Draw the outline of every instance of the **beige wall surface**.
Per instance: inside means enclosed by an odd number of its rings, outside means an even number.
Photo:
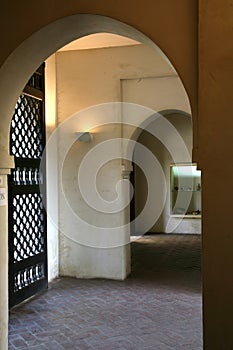
[[[108,250],[98,249],[93,246],[89,247],[81,243],[81,231],[88,237],[88,227],[81,228],[72,217],[68,220],[69,215],[67,206],[61,195],[65,192],[66,197],[76,214],[89,224],[110,227],[119,226],[124,220],[125,213],[121,211],[113,216],[92,209],[84,200],[78,188],[78,174],[81,161],[85,155],[99,144],[117,137],[121,137],[121,128],[116,125],[101,126],[102,121],[101,117],[106,114],[104,104],[118,102],[140,103],[145,106],[152,107],[142,96],[148,96],[153,103],[154,110],[169,109],[180,109],[186,112],[190,112],[190,107],[187,95],[181,83],[174,70],[169,63],[162,55],[145,45],[134,46],[60,52],[56,53],[57,89],[57,109],[59,125],[63,122],[68,123],[70,119],[78,111],[81,117],[77,119],[74,131],[88,131],[92,122],[101,125],[90,130],[93,134],[93,140],[90,144],[74,143],[67,154],[64,162],[60,161],[59,167],[62,171],[62,178],[60,178],[60,214],[59,221],[61,225],[60,240],[60,274],[69,276],[86,277],[125,278],[126,274],[124,270],[125,259],[120,258],[124,251],[124,246]],[[121,160],[114,160],[114,153],[113,159],[100,169],[96,178],[96,185],[101,196],[108,200],[114,200],[116,193],[116,184],[121,178]],[[126,94],[125,82],[136,82],[142,88],[137,93],[130,96]],[[92,106],[103,104],[102,114],[98,115]],[[59,149],[63,150],[65,136],[61,133],[59,139]],[[77,238],[76,242],[68,238],[66,232],[70,232]],[[97,160],[101,165],[103,155],[99,155]],[[145,81],[150,84],[145,89]],[[121,117],[114,122],[121,122]],[[59,150],[59,157],[61,160],[61,154]],[[87,182],[86,187],[91,186]],[[126,266],[129,272],[130,266]]]
[[[60,52],[56,53],[57,61],[58,106],[58,117],[60,122],[78,111],[96,104],[111,102],[120,102],[122,97],[121,94],[121,81],[128,79],[138,79],[155,76],[173,76],[177,77],[173,69],[170,65],[159,53],[147,46],[142,44],[134,46],[109,48]],[[178,95],[180,102],[184,98],[185,92],[181,84],[172,87],[169,97],[176,93],[176,101]],[[131,102],[140,103],[140,101],[133,101],[131,97],[123,102]],[[185,99],[186,104],[189,109],[189,105]],[[178,91],[173,92],[176,87]],[[164,90],[162,95],[165,95]]]
[[[57,148],[51,152],[47,148],[46,157],[46,163],[47,167],[46,172],[46,186],[47,201],[46,205],[47,211],[47,229],[48,273],[48,280],[49,282],[58,276],[59,272],[59,257],[58,246],[59,242],[58,223],[58,185],[57,152]],[[56,56],[54,55],[50,56],[45,65],[45,109],[46,131],[46,141],[48,142],[51,135],[57,125],[57,115],[56,111],[57,107],[56,84]]]

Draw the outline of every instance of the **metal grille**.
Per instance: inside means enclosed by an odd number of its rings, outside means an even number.
[[[42,101],[30,96],[22,94],[19,98],[16,105],[14,114],[12,120],[11,138],[12,146],[12,153],[15,157],[30,158],[38,159],[41,158],[43,150],[42,139],[43,137],[41,121]]]
[[[15,169],[13,169],[9,178],[9,299],[10,307],[15,305],[47,287],[47,253],[46,230],[46,216],[43,204],[46,195],[44,177],[45,165],[40,167],[41,160],[45,144],[44,102],[43,79],[43,71],[44,67],[40,68],[31,78],[17,102],[11,125],[11,153],[15,159]]]
[[[13,200],[13,224],[14,246],[14,262],[22,260],[35,255],[44,251],[44,220],[43,205],[41,196],[35,193],[36,194],[30,194],[16,195]]]
[[[13,169],[12,173],[13,181],[14,185],[39,185],[43,183],[43,175],[40,170],[41,169],[29,167],[18,167],[14,169]]]
[[[14,277],[14,292],[18,292],[24,288],[29,286],[37,281],[42,280],[45,276],[44,270],[44,266],[43,262],[38,264],[34,265],[17,272]]]
[[[39,67],[38,69],[32,76],[29,80],[27,86],[31,87],[32,88],[37,89],[41,91],[43,90],[43,67]]]

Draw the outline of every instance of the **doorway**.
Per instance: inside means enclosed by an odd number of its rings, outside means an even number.
[[[37,66],[42,62],[57,49],[76,37],[83,36],[92,32],[103,31],[121,32],[121,34],[136,38],[148,43],[155,48],[153,42],[137,31],[133,32],[133,28],[129,27],[122,23],[118,22],[106,17],[96,16],[77,15],[61,19],[43,28],[23,42],[23,44],[12,53],[4,65],[1,74],[2,92],[1,96],[2,100],[2,109],[5,115],[3,119],[2,130],[8,135],[10,117],[12,114],[12,109],[20,92],[28,79]],[[6,136],[3,140],[1,145],[4,150],[6,158],[3,162],[5,168],[13,167],[12,160],[8,155],[8,141]],[[8,304],[4,302],[7,298],[7,286],[2,293],[3,304]],[[22,70],[15,76],[11,73],[17,70],[22,62]],[[3,330],[5,334],[5,329],[6,307],[3,312],[4,328]],[[5,266],[5,255],[2,255],[3,266]],[[7,247],[4,242],[4,249]],[[118,24],[123,26],[118,28]],[[58,31],[61,35],[57,35]],[[35,56],[34,52],[38,53]],[[8,84],[5,83],[7,79]],[[3,226],[3,231],[5,230]]]
[[[151,152],[161,165],[165,181],[163,185],[166,187],[164,206],[159,217],[154,221],[149,229],[149,233],[201,234],[201,173],[191,161],[192,147],[193,147],[192,138],[192,121],[190,115],[181,111],[161,111],[161,116],[171,125],[171,129],[167,128],[166,136],[162,143],[153,133],[156,130],[157,120],[151,121],[148,125],[146,130],[140,130],[134,150],[134,159],[138,161],[133,167],[133,172],[131,175],[134,185],[134,195],[131,207],[132,217],[138,216],[142,211],[147,201],[148,195],[148,180],[146,175],[138,165],[145,159],[145,153],[141,151],[141,145]],[[182,158],[184,154],[178,150],[176,159],[175,160],[169,150],[169,140],[173,139],[173,149],[178,146],[178,137],[175,143],[175,133],[171,135],[175,129],[183,141],[183,147],[186,147],[189,158]],[[154,208],[159,195],[158,190],[156,191],[152,184],[149,189],[153,194],[153,203],[147,212],[146,221],[149,221],[154,214]],[[176,181],[174,181],[173,175],[174,163],[176,167],[180,164],[179,170],[176,175]],[[134,235],[140,234],[141,226],[136,225]],[[154,183],[158,182],[158,175],[154,172],[153,179]],[[148,158],[148,164],[147,168],[149,172],[153,172]],[[181,149],[182,143],[180,143],[180,151]],[[177,208],[175,213],[174,206]]]
[[[8,204],[9,220],[9,306],[12,307],[48,287],[47,260],[47,237],[46,214],[44,206],[46,199],[46,179],[45,164],[41,164],[42,156],[45,146],[45,126],[44,103],[44,64],[42,64],[32,76],[25,87],[17,102],[11,123],[10,140],[10,153],[14,156],[15,166],[9,177],[9,200]]]

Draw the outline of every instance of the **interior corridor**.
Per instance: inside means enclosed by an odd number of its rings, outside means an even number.
[[[160,350],[202,350],[202,316],[201,293],[201,235],[192,235],[156,234],[140,238],[132,243],[132,274],[126,281],[100,280],[82,280],[71,278],[60,278],[51,283],[48,290],[15,308],[10,311],[9,340],[9,349],[52,350],[74,349],[117,350],[133,349]]]

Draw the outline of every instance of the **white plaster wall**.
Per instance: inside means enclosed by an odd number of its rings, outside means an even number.
[[[97,104],[122,101],[141,103],[141,100],[132,101],[130,97],[125,95],[124,83],[134,81],[138,82],[152,81],[151,77],[156,78],[157,104],[155,109],[178,108],[186,111],[190,111],[187,97],[182,85],[169,64],[153,50],[143,45],[139,45],[121,48],[111,48],[76,51],[60,52],[56,54],[57,70],[57,93],[58,123],[67,122],[70,116],[79,111]],[[75,141],[63,161],[62,156],[64,150],[66,137],[70,137],[61,132],[59,138],[59,167],[61,171],[59,179],[59,190],[60,260],[60,274],[79,277],[103,277],[119,279],[125,278],[129,272],[130,253],[128,244],[112,248],[114,238],[102,233],[92,239],[91,244],[85,244],[92,235],[91,225],[107,228],[117,226],[125,222],[125,211],[113,215],[105,214],[91,208],[84,202],[77,184],[77,176],[81,159],[87,152],[98,144],[115,137],[122,137],[122,129],[118,127],[101,127],[94,131],[94,139],[92,143],[86,144]],[[108,200],[116,198],[116,184],[121,178],[121,163],[118,159],[110,162],[102,168],[97,177],[97,188],[102,197]],[[76,131],[86,131],[91,127],[90,119],[98,124],[100,115],[93,115],[90,110],[85,112],[83,116],[73,128],[68,131],[72,134]],[[77,216],[91,224],[87,227],[77,223]],[[129,232],[122,232],[119,228],[119,235],[129,235]],[[132,127],[127,136],[131,137],[134,131]],[[149,94],[151,95],[154,85],[152,84]],[[117,121],[121,121],[122,115]]]
[[[165,59],[160,56],[156,51],[144,45],[136,45],[136,46],[108,48],[87,50],[61,52],[57,53],[57,72],[58,94],[58,114],[59,122],[61,122],[71,115],[78,111],[96,104],[111,102],[121,102],[121,80],[136,79],[141,80],[142,77],[165,76],[175,75],[174,71]],[[134,103],[141,103],[139,101]]]
[[[142,74],[140,78],[132,79],[122,79],[121,85],[122,93],[122,102],[128,102],[138,104],[148,107],[157,112],[165,110],[171,110],[175,109],[183,111],[187,113],[191,113],[188,97],[182,84],[182,83],[174,71],[168,75],[166,71],[161,71],[154,75],[152,71],[150,76],[145,76],[142,71]]]
[[[46,158],[47,170],[46,168],[47,176],[47,240],[48,262],[48,280],[49,282],[58,276],[59,272],[59,256],[58,243],[59,239],[58,230],[58,174],[57,163],[57,147],[51,153],[49,148],[47,148]],[[48,143],[52,133],[55,129],[57,125],[56,104],[56,57],[55,54],[47,59],[45,67],[45,109],[46,131],[46,139]]]

